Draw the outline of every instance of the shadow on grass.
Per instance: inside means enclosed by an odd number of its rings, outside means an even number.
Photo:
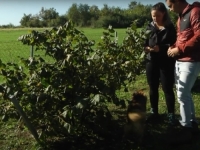
[[[190,149],[191,150],[195,150],[200,149],[200,137],[195,137],[195,138],[192,142],[179,145],[176,145],[170,146],[168,142],[172,137],[166,135],[168,129],[167,128],[166,115],[161,115],[161,118],[159,122],[155,124],[147,124],[147,130],[144,138],[144,142],[142,146],[130,140],[123,140],[123,127],[126,122],[125,117],[125,111],[123,110],[117,110],[113,111],[114,115],[118,117],[112,122],[112,123],[109,134],[100,137],[96,137],[90,136],[86,134],[81,137],[72,137],[65,140],[61,140],[54,143],[52,147],[52,150],[170,150],[186,150]],[[200,120],[199,117],[198,120]]]
[[[200,93],[200,76],[198,76],[196,80],[192,89],[192,92],[199,93]]]

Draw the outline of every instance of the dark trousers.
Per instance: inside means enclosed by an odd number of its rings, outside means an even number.
[[[150,90],[149,91],[150,101],[151,107],[154,113],[158,113],[158,108],[159,94],[158,90],[160,82],[161,83],[163,92],[164,92],[168,113],[174,113],[175,105],[175,96],[173,88],[174,86],[174,74],[175,62],[173,61],[167,64],[160,63],[148,61],[146,65],[146,71],[147,81],[149,85]]]

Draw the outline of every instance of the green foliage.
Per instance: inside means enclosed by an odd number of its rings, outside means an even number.
[[[51,63],[47,63],[41,56],[30,57],[29,59],[21,58],[22,66],[12,63],[4,63],[0,60],[0,75],[4,77],[4,83],[0,85],[0,90],[4,100],[8,100],[10,96],[15,96],[32,123],[39,133],[41,138],[56,136],[66,136],[70,134],[78,136],[84,133],[99,134],[106,133],[110,130],[108,128],[112,120],[112,115],[106,106],[106,102],[110,102],[120,106],[125,106],[125,101],[118,98],[115,93],[123,88],[127,92],[128,83],[134,81],[135,77],[143,71],[143,45],[146,34],[144,30],[138,30],[134,22],[131,27],[127,29],[127,35],[120,45],[114,37],[115,30],[110,26],[104,31],[100,42],[95,45],[95,41],[88,40],[84,33],[78,30],[74,26],[70,21],[58,28],[54,28],[40,32],[33,29],[30,34],[20,36],[18,40],[27,45],[32,45],[39,51],[45,51],[46,55],[50,56],[55,60]]]
[[[176,25],[178,18],[178,14],[172,11],[169,11],[169,13],[171,20],[175,27],[176,27]]]
[[[59,26],[61,24],[65,23],[67,20],[67,16],[65,15],[59,15],[59,14],[54,8],[46,9],[43,7],[42,7],[39,13],[40,14],[33,15],[35,14],[30,14],[28,15],[24,14],[20,21],[21,26],[24,27],[48,27]]]

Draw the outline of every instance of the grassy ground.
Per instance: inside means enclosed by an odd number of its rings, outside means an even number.
[[[108,104],[110,110],[111,110],[114,120],[113,127],[112,125],[111,132],[112,134],[106,137],[99,139],[90,138],[82,137],[73,141],[69,142],[64,140],[56,143],[52,146],[52,150],[94,150],[92,149],[101,150],[107,150],[105,149],[114,150],[170,150],[196,150],[200,149],[200,136],[195,137],[191,144],[184,143],[184,144],[180,146],[172,146],[168,145],[168,141],[171,137],[166,136],[167,127],[166,118],[165,113],[166,115],[166,107],[163,93],[160,88],[160,94],[159,111],[162,116],[160,123],[156,124],[147,124],[147,129],[145,141],[145,147],[137,147],[133,141],[122,141],[123,127],[125,121],[126,109],[117,107],[110,104]],[[36,143],[33,138],[26,129],[22,129],[17,126],[17,120],[10,120],[6,122],[0,122],[0,149],[9,150],[35,150],[40,147]],[[137,81],[132,84],[132,87],[130,87],[130,91],[134,91],[138,90],[143,89],[146,94],[148,93],[148,88],[146,82],[145,76],[141,75],[137,80]],[[200,98],[199,90],[200,82],[200,77],[196,83],[193,89],[193,95],[195,103],[197,117],[200,122],[200,107],[198,101]],[[119,92],[120,97],[124,99],[129,99],[132,92],[123,93],[125,92]],[[177,119],[179,116],[179,109],[177,101],[176,103],[176,111]],[[150,109],[148,100],[148,110]]]
[[[123,131],[123,126],[125,122],[126,109],[117,107],[110,104],[108,104],[109,108],[111,111],[114,119],[113,128],[111,128],[111,135],[107,137],[100,139],[92,139],[83,137],[76,140],[70,143],[66,141],[58,143],[54,146],[54,150],[94,150],[92,149],[101,150],[139,150],[143,149],[144,150],[181,150],[196,150],[200,149],[200,136],[195,138],[191,144],[184,144],[181,146],[169,146],[166,141],[171,137],[166,137],[165,133],[167,129],[165,116],[166,112],[166,106],[163,93],[160,88],[159,112],[162,114],[162,119],[160,123],[152,125],[147,125],[148,132],[146,138],[146,147],[138,147],[131,141],[122,141],[121,139]],[[22,128],[18,125],[17,120],[13,120],[0,121],[0,150],[36,150],[40,148],[30,134],[27,129]],[[18,29],[11,30],[8,29],[4,30],[0,30],[0,58],[4,61],[9,61],[18,62],[19,60],[16,56],[30,57],[30,47],[22,45],[17,39],[20,35],[27,34],[30,29]],[[122,99],[131,99],[131,92],[138,90],[143,89],[148,96],[148,88],[145,76],[141,75],[130,87],[130,92],[119,91],[118,94]],[[199,101],[200,97],[200,77],[196,82],[193,91],[193,96],[195,103],[196,112],[198,120],[200,121],[200,105]],[[92,40],[99,41],[103,31],[103,29],[94,29],[82,28],[86,35]],[[119,42],[121,42],[125,36],[126,29],[117,29]],[[179,106],[176,101],[176,112],[178,118],[179,116]],[[150,109],[148,100],[148,110]],[[0,100],[0,103],[4,102]],[[2,117],[1,113],[0,117]]]

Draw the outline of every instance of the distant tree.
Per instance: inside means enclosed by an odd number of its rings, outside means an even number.
[[[151,19],[151,14],[150,16],[151,9],[151,5],[144,5],[140,3],[136,3],[138,4],[133,8],[135,9],[129,9],[127,10],[128,12],[129,17],[133,20],[131,21],[136,20],[138,20],[138,27],[139,27],[143,26],[146,21],[150,21]]]
[[[38,16],[36,15],[37,16],[33,16],[30,20],[28,24],[28,27],[42,27],[41,22]]]
[[[14,28],[15,26],[11,23],[10,23],[6,25],[1,25],[0,28]]]
[[[88,26],[89,21],[90,23],[91,15],[89,10],[90,8],[90,6],[86,4],[81,4],[78,6],[78,10],[80,15],[80,22],[81,24],[79,25],[84,26]]]
[[[111,12],[111,11],[110,7],[106,4],[104,4],[104,5],[100,12],[101,14],[101,16],[108,16],[112,15]]]
[[[171,11],[169,11],[169,14],[172,21],[175,26],[176,26],[177,18],[178,20],[178,15],[175,13]]]
[[[129,27],[134,20],[138,20],[138,27],[141,27],[146,21],[150,21],[151,17],[150,13],[152,5],[144,5],[139,2],[133,1],[129,4],[127,9],[123,9],[119,7],[113,7],[115,6],[110,7],[106,4],[104,4],[103,8],[99,9],[96,5],[89,6],[88,4],[81,4],[77,5],[76,3],[73,3],[71,7],[67,10],[65,15],[60,16],[58,12],[54,8],[46,9],[42,7],[38,14],[34,15],[31,14],[27,15],[25,13],[20,22],[21,26],[47,27],[58,26],[63,25],[66,21],[71,20],[76,26],[99,27],[106,27],[111,24],[113,27],[122,28]],[[177,19],[177,16],[174,14],[170,14],[173,21],[174,23]]]
[[[28,25],[29,27],[29,21],[31,20],[32,16],[30,13],[29,15],[23,14],[25,15],[21,18],[20,22],[21,26],[27,27]]]
[[[90,22],[89,22],[91,27],[97,27],[97,20],[99,19],[100,15],[100,11],[98,7],[99,6],[93,5],[91,7],[90,5],[89,12],[91,17]]]
[[[44,9],[44,7],[42,7],[40,12],[39,13],[40,18],[41,16],[42,21],[47,21],[52,19],[56,19],[59,15],[59,13],[55,10],[57,9],[52,8],[48,9]]]
[[[89,11],[92,19],[93,18],[95,20],[97,20],[98,19],[100,14],[100,11],[98,7],[99,6],[93,5],[91,7],[90,5]]]
[[[137,2],[135,1],[134,1],[130,2],[130,4],[128,6],[129,9],[133,9],[137,6]]]
[[[79,24],[80,18],[80,13],[78,9],[78,7],[76,3],[72,4],[73,5],[69,8],[68,13],[68,17],[71,21],[77,25]]]
[[[110,19],[110,24],[115,28],[121,28],[125,27],[130,26],[131,22],[124,14],[124,9],[122,9],[119,7],[111,7],[110,10],[112,15],[110,15],[111,21]]]
[[[57,20],[57,25],[59,26],[65,24],[69,19],[68,20],[67,15],[62,15],[58,17]]]
[[[58,20],[59,14],[56,10],[57,9],[52,8],[48,9],[46,9],[43,7],[42,7],[39,13],[39,18],[40,16],[41,24],[44,26],[46,26],[50,27],[58,25],[57,24],[57,20],[56,22],[57,18]]]

